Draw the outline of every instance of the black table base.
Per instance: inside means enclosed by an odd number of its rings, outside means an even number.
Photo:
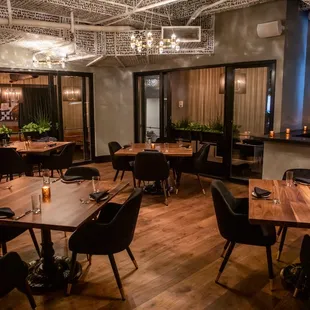
[[[41,293],[48,291],[52,291],[65,288],[67,284],[68,279],[70,271],[71,261],[69,257],[53,256],[54,261],[53,263],[55,272],[52,274],[48,274],[44,269],[44,259],[40,259],[29,263],[29,274],[27,279],[30,286],[34,293]],[[82,272],[82,267],[77,261],[75,269],[75,279],[73,280],[78,280]]]
[[[55,256],[52,240],[51,242],[51,231],[48,229],[41,229],[42,240],[42,244],[41,259],[30,263],[29,266],[29,274],[27,279],[31,288],[32,288],[35,293],[57,290],[58,289],[62,289],[66,286],[70,271],[70,259],[67,257]],[[81,266],[77,261],[75,269],[75,275],[74,280],[77,280],[80,276],[82,272]]]

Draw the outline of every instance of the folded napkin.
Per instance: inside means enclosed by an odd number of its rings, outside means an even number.
[[[125,145],[121,148],[125,149],[130,147],[132,145]]]
[[[156,149],[144,149],[144,151],[151,152],[160,152]]]
[[[96,193],[92,193],[89,195],[90,199],[92,199],[96,201],[97,203],[101,201],[103,199],[108,196],[108,190],[104,190]]]
[[[271,193],[270,191],[257,187],[254,187],[254,192],[257,197],[260,198],[268,197]]]
[[[74,183],[79,182],[84,180],[85,179],[81,176],[68,176],[64,175],[61,180],[64,183]]]
[[[298,182],[306,184],[310,184],[310,179],[308,178],[297,177],[296,176],[295,181]]]
[[[11,209],[6,207],[2,207],[1,209],[0,207],[0,217],[3,218],[10,218],[14,216],[15,214]]]

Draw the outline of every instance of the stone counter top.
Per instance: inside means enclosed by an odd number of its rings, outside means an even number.
[[[251,138],[258,140],[272,142],[290,143],[293,144],[303,144],[310,145],[310,130],[309,130],[305,132],[302,130],[293,130],[288,136],[285,132],[283,133],[275,133],[273,138],[268,135],[260,136],[254,136]]]

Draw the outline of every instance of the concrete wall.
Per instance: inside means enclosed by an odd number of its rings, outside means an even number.
[[[285,128],[298,129],[302,129],[303,117],[304,91],[305,81],[306,62],[308,33],[308,13],[300,10],[299,6],[300,4],[298,0],[291,0],[287,2],[287,14],[285,26],[285,43],[284,58],[283,93],[282,108],[281,127],[281,131],[285,131]]]
[[[278,37],[262,39],[258,38],[256,31],[257,24],[276,20],[284,20],[286,16],[286,0],[280,0],[278,1],[266,3],[239,10],[221,13],[216,15],[215,30],[215,53],[213,56],[199,55],[193,57],[181,58],[164,62],[159,65],[147,65],[125,69],[113,68],[95,68],[95,107],[96,143],[97,155],[104,155],[108,154],[108,149],[107,145],[109,141],[116,140],[122,143],[126,143],[134,138],[134,130],[133,83],[132,72],[145,71],[149,71],[159,69],[165,69],[242,62],[265,60],[271,60],[275,59],[277,62],[277,68],[275,108],[275,121],[274,130],[279,132],[281,123],[281,114],[284,48],[285,39],[284,35]]]

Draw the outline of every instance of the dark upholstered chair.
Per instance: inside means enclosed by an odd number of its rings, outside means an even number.
[[[122,170],[121,180],[123,179],[125,171],[132,171],[132,166],[131,168],[130,162],[133,161],[133,158],[129,157],[129,158],[121,156],[115,156],[115,153],[122,148],[120,144],[118,142],[114,141],[108,143],[109,150],[112,162],[113,169],[116,170],[116,173],[114,179],[115,182],[118,176],[120,170],[121,172]]]
[[[13,180],[13,175],[16,174],[20,175],[28,170],[25,163],[22,158],[16,151],[14,148],[4,148],[0,147],[0,181],[2,177],[2,176],[6,175],[6,179],[8,182],[8,179]]]
[[[274,276],[272,262],[271,246],[276,243],[276,232],[274,226],[251,225],[248,220],[248,214],[236,213],[236,200],[221,181],[217,180],[211,182],[211,189],[218,226],[221,236],[229,242],[229,247],[225,255],[225,257],[221,265],[216,281],[218,283],[220,277],[227,263],[236,243],[257,246],[262,246],[266,247],[270,283],[272,290]]]
[[[168,184],[169,172],[170,168],[168,163],[164,154],[160,152],[153,150],[155,151],[146,151],[138,153],[135,160],[133,172],[134,178],[138,180],[138,185],[140,186],[141,181],[156,181],[161,182],[165,197],[165,204],[168,205],[167,190]]]
[[[56,154],[52,154],[46,158],[43,162],[43,168],[46,169],[50,169],[51,171],[51,175],[53,178],[53,170],[57,170],[60,175],[62,176],[63,174],[62,169],[67,169],[72,165],[74,152],[75,150],[75,143],[70,143],[66,145],[65,145],[61,151],[61,152]]]
[[[298,280],[295,289],[294,293],[294,297],[297,297],[298,293],[304,283],[306,288],[308,286],[310,274],[310,237],[309,235],[305,235],[303,239],[303,240],[300,253],[300,260],[302,268],[301,272],[300,272]]]
[[[93,167],[75,166],[77,167],[71,167],[65,172],[65,176],[80,176],[84,178],[82,179],[88,180],[92,180],[92,177],[99,176],[100,178],[100,174],[98,169]]]
[[[2,250],[2,253],[4,256],[7,252],[7,247],[6,243],[14,239],[26,231],[28,229],[22,228],[11,227],[5,226],[0,226],[0,242]],[[37,252],[40,258],[40,249],[34,233],[33,229],[29,229],[30,234],[35,247]]]
[[[116,263],[113,255],[126,249],[137,270],[138,267],[134,257],[129,247],[133,239],[140,208],[142,197],[142,189],[134,189],[133,193],[132,193],[123,205],[112,203],[108,204],[101,212],[97,220],[90,221],[86,223],[76,231],[72,235],[69,240],[69,247],[72,252],[72,261],[71,268],[67,290],[67,294],[70,294],[72,283],[72,276],[74,272],[77,253],[81,253],[91,255],[108,255],[117,283],[119,289],[123,300],[125,300],[125,294],[118,271]]]
[[[286,178],[286,172],[291,171],[293,172],[293,176],[294,180],[296,177],[302,178],[306,178],[310,179],[310,169],[290,169],[286,171],[285,171],[282,179],[285,180]],[[277,259],[279,262],[282,252],[286,237],[287,231],[287,227],[285,226],[281,226],[278,231],[277,236],[278,237],[282,236],[281,237],[279,248],[278,252]]]
[[[28,268],[26,264],[22,261],[18,254],[14,252],[11,252],[0,258],[0,276],[1,280],[0,291],[0,297],[4,296],[15,288],[24,293],[27,297],[30,303],[32,309],[36,309],[36,304],[27,281],[26,278],[28,274]]]
[[[204,144],[197,153],[196,153],[191,157],[179,159],[181,160],[176,164],[175,168],[177,176],[176,185],[176,192],[178,193],[179,188],[181,179],[182,173],[187,173],[196,174],[198,178],[203,194],[205,194],[205,190],[204,189],[200,178],[200,174],[207,173],[207,169],[206,164],[207,164],[208,156],[210,148],[210,144]]]

